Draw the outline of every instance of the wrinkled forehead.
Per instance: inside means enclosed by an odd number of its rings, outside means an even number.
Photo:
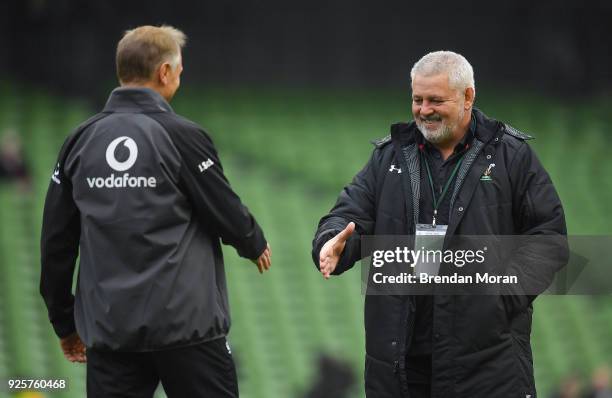
[[[444,96],[454,95],[458,94],[458,91],[450,86],[449,77],[447,73],[438,73],[440,74],[428,75],[416,74],[412,80],[412,95],[421,97]]]

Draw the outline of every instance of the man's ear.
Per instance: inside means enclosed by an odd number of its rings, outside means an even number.
[[[168,84],[169,80],[169,76],[171,71],[171,67],[169,63],[165,62],[160,65],[158,75],[160,83],[164,86]]]
[[[464,109],[469,109],[473,106],[475,98],[475,89],[471,87],[467,87],[464,93]]]

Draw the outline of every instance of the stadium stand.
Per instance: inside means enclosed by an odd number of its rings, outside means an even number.
[[[352,363],[358,381],[363,373],[364,340],[362,323],[363,309],[359,269],[325,282],[315,271],[310,256],[310,243],[319,217],[331,207],[340,189],[365,163],[372,149],[369,141],[386,135],[389,123],[406,118],[409,111],[408,97],[403,93],[368,91],[267,90],[255,89],[227,90],[210,89],[181,91],[173,105],[178,112],[204,125],[215,140],[231,183],[257,217],[273,247],[273,272],[260,276],[252,264],[239,258],[231,248],[225,250],[233,324],[230,340],[237,364],[243,398],[300,398],[316,375],[317,357],[323,353]],[[4,181],[0,188],[0,381],[12,377],[69,378],[69,390],[43,396],[73,398],[84,396],[84,367],[64,361],[38,292],[40,222],[44,197],[57,152],[66,135],[92,111],[76,102],[4,82],[0,87],[0,132],[9,127],[17,130],[24,141],[25,155],[32,172],[32,186],[28,192]],[[575,234],[610,234],[609,212],[612,201],[612,162],[605,162],[604,142],[609,145],[612,138],[605,135],[605,126],[612,126],[609,104],[599,102],[570,111],[569,106],[537,97],[526,102],[517,98],[499,100],[483,98],[481,107],[487,112],[537,136],[533,144],[557,186],[566,208],[569,230]],[[538,390],[544,397],[564,374],[579,369],[587,372],[612,358],[612,301],[610,297],[546,296],[537,298],[532,337]],[[357,384],[353,396],[363,396],[362,385]],[[0,398],[10,396],[0,386]]]

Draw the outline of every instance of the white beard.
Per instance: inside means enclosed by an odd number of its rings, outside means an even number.
[[[419,118],[416,119],[416,123],[419,130],[423,135],[427,141],[433,144],[438,144],[450,140],[453,136],[453,132],[457,127],[459,123],[464,117],[465,111],[462,107],[457,119],[455,123],[449,124],[442,123],[439,127],[433,130],[427,128],[426,124]],[[441,120],[438,115],[434,115],[430,118],[433,120]]]

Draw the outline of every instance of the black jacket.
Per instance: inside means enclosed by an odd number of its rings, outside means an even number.
[[[530,137],[500,122],[488,118],[478,110],[473,111],[477,124],[475,138],[463,161],[452,193],[450,216],[447,237],[462,235],[556,235],[562,238],[553,250],[559,254],[538,263],[537,285],[546,286],[567,260],[566,231],[563,210],[558,196],[548,175],[525,140]],[[506,290],[507,296],[434,295],[432,356],[432,397],[535,397],[530,337],[533,293],[528,297],[518,288]],[[341,193],[330,213],[321,219],[313,243],[313,259],[318,266],[319,251],[325,242],[340,231],[351,221],[356,222],[356,232],[348,241],[334,274],[340,274],[350,268],[362,257],[360,235],[414,235],[418,209],[420,185],[418,150],[415,140],[418,130],[413,122],[392,125],[390,136],[378,141],[370,160]],[[414,325],[414,295],[367,295],[365,301],[366,359],[365,381],[368,398],[406,397],[406,355]],[[479,180],[490,163],[495,163],[494,183],[486,184]],[[515,260],[513,273],[527,280],[533,275]],[[518,251],[517,258],[527,253]]]
[[[241,256],[255,260],[264,250],[266,242],[260,227],[232,190],[225,176],[212,141],[199,126],[177,115],[160,95],[150,89],[118,88],[113,91],[103,111],[80,126],[65,141],[49,186],[45,204],[41,243],[41,293],[47,305],[51,322],[58,336],[67,336],[76,330],[86,346],[110,350],[145,351],[196,343],[224,336],[231,327],[220,239],[234,246]],[[75,297],[70,293],[77,254],[81,256]]]

